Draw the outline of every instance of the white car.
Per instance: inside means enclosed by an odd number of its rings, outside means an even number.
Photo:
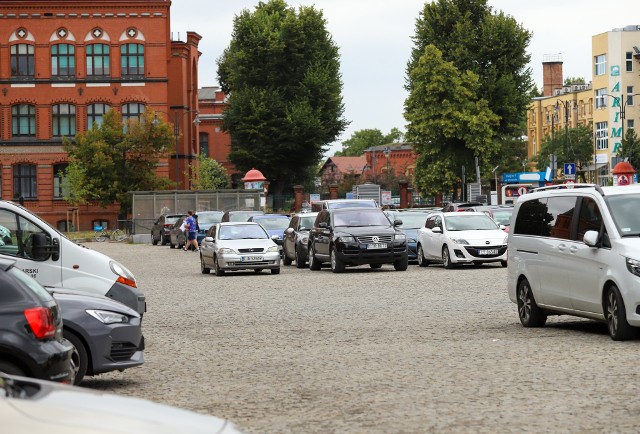
[[[221,276],[227,271],[240,270],[253,270],[258,273],[265,269],[269,269],[274,274],[280,274],[280,247],[275,243],[276,236],[270,236],[260,224],[251,222],[223,222],[210,227],[200,246],[201,273],[208,274],[213,267],[216,275]]]
[[[222,419],[136,398],[115,395],[92,390],[24,377],[12,376],[0,373],[0,419],[3,433],[28,434],[40,432],[52,434],[117,434],[134,432],[138,434],[172,434],[179,433],[202,434],[238,434],[242,433],[231,423]]]
[[[501,226],[483,212],[445,212],[443,213],[433,213],[428,216],[424,226],[418,230],[417,245],[417,259],[420,266],[426,266],[431,262],[441,262],[447,269],[452,268],[457,264],[476,264],[500,262],[503,267],[507,265],[507,235]]]

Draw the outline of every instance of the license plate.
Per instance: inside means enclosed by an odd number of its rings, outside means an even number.
[[[367,245],[367,249],[385,249],[387,248],[387,244],[385,243],[371,243]]]
[[[498,255],[498,249],[486,249],[482,250],[479,250],[478,253],[480,255]]]
[[[264,257],[260,256],[242,256],[241,258],[241,262],[251,262],[262,261]]]

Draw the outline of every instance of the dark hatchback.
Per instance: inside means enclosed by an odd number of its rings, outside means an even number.
[[[176,222],[181,218],[186,217],[186,214],[176,214],[172,215],[162,215],[155,221],[153,226],[151,230],[151,240],[153,245],[157,245],[159,243],[163,246],[170,242],[170,232]]]
[[[33,377],[45,380],[72,383],[75,375],[75,367],[72,362],[73,345],[63,337],[63,320],[58,304],[52,296],[37,282],[16,267],[14,261],[0,259],[0,371],[10,374]]]
[[[371,268],[379,268],[384,264],[392,264],[397,271],[404,271],[408,268],[407,236],[397,228],[402,222],[396,219],[392,224],[382,210],[375,208],[345,208],[323,210],[318,215],[309,236],[308,258],[310,270],[319,270],[323,262],[330,262],[332,271],[336,273],[344,271],[345,267],[369,264]]]

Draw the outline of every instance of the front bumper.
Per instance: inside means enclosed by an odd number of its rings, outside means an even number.
[[[387,243],[387,248],[373,249],[367,249],[368,244],[353,242],[340,242],[336,243],[337,257],[347,265],[382,264],[394,263],[396,261],[404,259],[407,255],[407,243],[394,241]]]
[[[452,263],[488,263],[506,261],[507,259],[507,245],[489,246],[474,246],[454,244],[450,249],[450,258]]]
[[[260,269],[273,269],[280,268],[280,262],[281,258],[279,250],[278,252],[274,252],[251,254],[235,254],[227,253],[218,255],[218,263],[220,268],[226,270]]]
[[[139,366],[144,363],[144,352],[145,342],[142,334],[140,318],[130,318],[129,323],[105,324],[96,321],[96,325],[91,332],[91,338],[89,342],[92,353],[92,373],[97,374]]]

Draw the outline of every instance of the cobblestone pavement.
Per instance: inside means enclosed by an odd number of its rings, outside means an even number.
[[[82,386],[148,399],[229,419],[248,433],[582,432],[637,432],[640,427],[640,401],[638,367],[639,341],[615,343],[608,336],[604,324],[568,317],[551,317],[545,329],[523,329],[518,320],[516,306],[509,301],[505,286],[507,270],[494,265],[446,270],[436,265],[424,269],[411,264],[407,272],[395,272],[390,265],[377,270],[357,266],[337,275],[325,268],[318,272],[283,266],[282,274],[229,273],[223,277],[201,274],[197,254],[158,246],[92,242],[87,246],[116,258],[133,271],[147,297],[148,310],[142,323],[146,339],[145,366],[86,379]]]

